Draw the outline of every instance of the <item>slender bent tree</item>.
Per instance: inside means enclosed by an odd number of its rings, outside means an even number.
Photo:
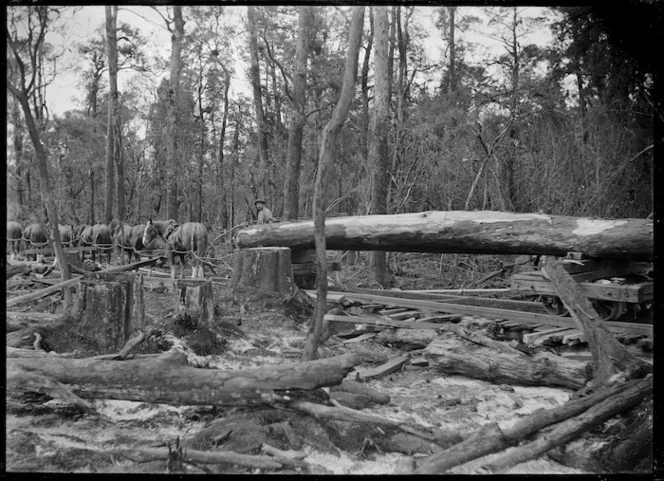
[[[314,221],[314,234],[318,269],[317,298],[313,322],[312,320],[302,356],[302,361],[308,361],[316,359],[318,346],[323,326],[323,317],[325,312],[327,289],[327,270],[325,228],[325,212],[327,205],[327,194],[328,172],[334,159],[335,144],[339,133],[348,115],[353,97],[358,68],[358,58],[361,42],[364,14],[364,6],[353,7],[349,34],[348,47],[343,82],[339,99],[331,118],[323,131],[318,166],[318,170],[314,186],[313,215]]]
[[[312,20],[312,6],[301,6],[299,13],[298,37],[296,47],[292,101],[291,125],[288,138],[287,169],[284,185],[284,205],[283,216],[284,220],[297,219],[299,212],[299,178],[301,165],[302,145],[302,139],[305,122],[305,101],[307,59],[309,51],[310,27]]]
[[[18,12],[13,8],[7,23],[6,34],[9,50],[13,58],[8,58],[7,88],[21,106],[29,135],[34,147],[40,179],[39,183],[42,200],[46,210],[49,226],[49,236],[59,262],[63,282],[71,278],[71,271],[63,248],[60,239],[58,226],[59,218],[57,207],[49,179],[47,158],[34,117],[30,108],[30,98],[35,88],[40,88],[37,81],[39,51],[43,48],[44,40],[48,27],[49,7],[45,6],[16,7],[25,9],[23,13],[32,19],[28,22],[19,14],[15,16],[11,14]],[[65,289],[64,305],[67,310],[72,304],[72,298],[71,289]],[[28,31],[25,36],[21,36],[19,28],[23,27],[26,23]],[[22,25],[17,27],[17,23]]]
[[[390,97],[388,75],[388,19],[387,6],[373,6],[375,54],[374,52],[374,73],[375,77],[374,92],[374,113],[371,132],[372,141],[369,153],[369,160],[372,170],[372,185],[371,214],[387,214],[388,156],[389,103]],[[390,279],[387,264],[387,254],[383,251],[371,251],[370,256],[370,263],[374,277],[383,288],[389,287]]]

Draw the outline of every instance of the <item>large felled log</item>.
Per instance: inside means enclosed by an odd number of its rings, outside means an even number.
[[[431,211],[422,213],[339,217],[325,219],[326,249],[341,249],[488,254],[530,254],[562,256],[571,251],[584,253],[589,257],[650,261],[653,257],[653,220],[632,218],[608,220],[583,217],[553,216],[542,214],[521,214],[491,211]],[[237,231],[233,241],[238,248],[280,246],[301,249],[314,248],[313,221],[255,225]]]
[[[438,371],[451,374],[458,374],[499,384],[504,383],[521,385],[558,386],[574,389],[582,388],[588,380],[586,364],[581,362],[544,352],[528,355],[513,349],[509,351],[486,347],[474,342],[461,343],[443,335],[428,345],[424,353],[432,366]]]
[[[186,357],[182,352],[174,351],[158,356],[147,356],[121,361],[113,361],[90,358],[86,359],[73,359],[27,350],[7,348],[7,385],[19,388],[26,373],[37,373],[54,379],[67,386],[76,395],[84,399],[96,398],[119,399],[180,405],[219,405],[240,406],[269,404],[280,399],[280,392],[292,390],[312,390],[341,383],[354,366],[363,361],[363,355],[354,353],[310,362],[235,371],[224,371],[213,369],[201,369],[188,366]]]

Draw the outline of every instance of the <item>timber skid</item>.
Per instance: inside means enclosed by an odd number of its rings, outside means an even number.
[[[603,321],[610,321],[635,319],[651,312],[653,304],[653,280],[651,276],[651,265],[643,262],[619,261],[599,259],[588,259],[577,253],[571,253],[561,259],[564,268],[577,282]],[[557,295],[551,283],[540,269],[542,265],[538,257],[534,256],[532,261],[534,270],[513,275],[511,279],[511,288],[527,298],[539,300],[548,314],[560,316],[569,316],[569,312]]]

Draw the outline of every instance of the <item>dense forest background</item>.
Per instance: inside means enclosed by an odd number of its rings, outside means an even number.
[[[98,37],[74,45],[80,60],[76,72],[85,96],[64,115],[51,115],[45,93],[58,71],[58,52],[46,41],[49,30],[67,36],[65,19],[77,15],[77,7],[23,6],[7,7],[7,219],[44,222],[46,218],[35,138],[41,142],[53,198],[62,223],[108,223],[114,216],[131,223],[142,223],[148,217],[202,222],[222,232],[252,220],[254,199],[264,197],[278,219],[310,219],[321,135],[339,97],[347,48],[351,9],[339,6],[206,6],[157,7],[173,40],[167,57],[152,50],[142,31],[118,20],[118,7],[106,7],[106,23],[99,26]],[[375,182],[385,182],[387,214],[432,210],[493,210],[601,217],[647,217],[653,209],[655,55],[648,46],[661,45],[661,10],[644,1],[609,7],[561,7],[542,9],[536,17],[525,7],[388,6],[387,84],[389,89],[387,121],[375,130],[374,23],[366,8],[355,93],[348,118],[340,133],[328,186],[328,216],[371,214]],[[157,88],[149,92],[136,81],[117,88],[117,73],[122,70],[161,79]],[[442,42],[444,55],[433,60],[428,53],[421,18],[426,16]],[[377,163],[369,159],[376,134],[388,139],[381,153],[386,176],[372,175]],[[251,84],[245,94],[229,95],[230,81],[243,68]],[[529,42],[533,32],[550,31],[552,41],[544,45]],[[480,30],[498,46],[489,50],[475,41]]]

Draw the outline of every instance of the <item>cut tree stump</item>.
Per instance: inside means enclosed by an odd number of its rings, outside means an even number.
[[[132,329],[142,329],[144,325],[144,309],[142,276],[130,273],[125,274],[111,274],[101,275],[96,278],[80,278],[80,286],[78,290],[77,309],[75,317],[78,321],[78,333],[86,340],[94,343],[103,352],[115,352],[121,348],[130,337]]]
[[[189,317],[197,322],[197,327],[212,327],[213,323],[214,310],[212,281],[209,279],[181,279],[176,281],[175,290],[178,306],[178,313]]]
[[[282,247],[236,249],[234,254],[233,271],[230,284],[233,289],[242,288],[251,288],[277,295],[290,296],[295,292],[295,284],[292,273],[290,249]]]

